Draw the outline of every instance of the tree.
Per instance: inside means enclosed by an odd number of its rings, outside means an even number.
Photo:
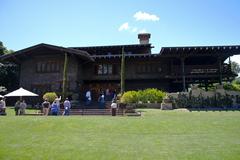
[[[121,94],[122,96],[125,91],[125,59],[124,48],[123,46],[122,51],[121,66]]]
[[[9,51],[5,46],[4,46],[2,41],[0,41],[0,56],[5,54],[9,54],[14,52],[14,51],[10,49]]]
[[[233,61],[231,63],[231,69],[234,73],[239,74],[240,72],[240,67],[238,63]]]
[[[0,56],[4,54],[5,54],[6,48],[5,46],[4,48],[4,46],[1,40],[0,42]]]
[[[9,90],[13,90],[17,88],[19,83],[19,66],[16,65],[12,63],[6,62],[0,62],[0,85],[5,87]],[[1,41],[0,42],[0,56],[6,54],[12,53],[14,52],[13,50],[9,50],[5,47]]]

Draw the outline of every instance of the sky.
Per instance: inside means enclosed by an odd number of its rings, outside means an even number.
[[[85,1],[79,0],[0,0],[0,39],[8,49],[17,50],[23,49],[41,43],[46,43],[66,47],[89,46],[131,44],[138,44],[137,34],[146,32],[151,34],[150,42],[155,47],[151,52],[158,53],[162,47],[211,45],[240,45],[240,0],[136,0],[89,0]],[[240,63],[240,56],[234,56],[232,60]]]

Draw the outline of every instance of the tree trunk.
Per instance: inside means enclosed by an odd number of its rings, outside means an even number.
[[[125,59],[124,48],[123,46],[122,51],[121,66],[121,96],[125,91]]]

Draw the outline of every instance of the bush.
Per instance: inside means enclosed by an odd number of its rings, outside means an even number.
[[[156,89],[145,89],[147,90],[131,91],[125,92],[121,98],[121,102],[124,103],[138,103],[140,101],[144,103],[149,103],[147,102],[154,103],[156,102],[161,103],[163,98],[166,94],[166,93],[160,90]]]
[[[239,85],[237,81],[236,81],[232,83],[225,83],[223,86],[224,89],[227,90],[240,91],[240,83]]]
[[[52,103],[57,97],[57,94],[54,92],[48,92],[43,95],[43,99],[47,99],[48,101]]]
[[[124,103],[137,103],[138,101],[138,92],[136,91],[128,91],[126,92],[125,92],[121,98],[121,102]]]

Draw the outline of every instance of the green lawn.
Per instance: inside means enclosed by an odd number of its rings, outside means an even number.
[[[12,111],[8,111],[8,116],[4,117],[0,117],[0,159],[15,160],[21,159],[25,160],[32,159],[60,159],[64,160],[81,159],[100,159],[104,160],[121,159],[127,159],[131,160],[140,159],[165,159],[177,159],[188,160],[186,159],[219,160],[223,159],[232,160],[240,159],[240,111],[204,112],[206,111],[198,112],[165,111],[145,109],[142,117],[125,117],[95,116],[43,117],[14,116]]]

